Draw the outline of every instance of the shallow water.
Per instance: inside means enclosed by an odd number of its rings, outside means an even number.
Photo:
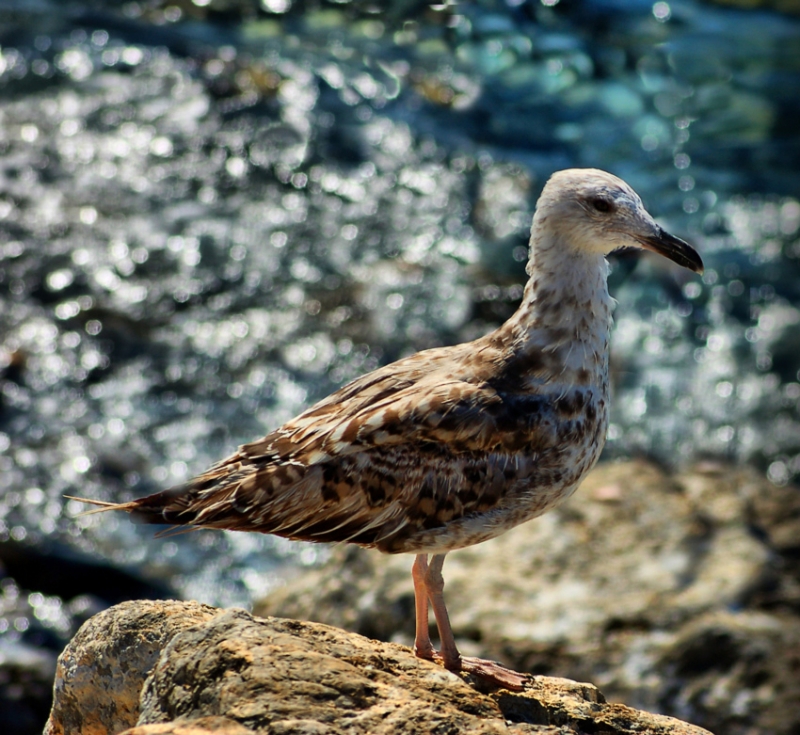
[[[702,279],[651,257],[615,259],[611,289],[619,302],[613,341],[614,407],[605,459],[644,453],[671,465],[701,457],[754,462],[780,485],[800,476],[800,104],[800,22],[795,16],[687,2],[484,3],[376,10],[364,4],[226,3],[34,3],[18,0],[0,8],[0,538],[4,549],[39,551],[48,559],[101,560],[171,586],[179,595],[222,605],[247,605],[299,565],[315,563],[325,549],[246,534],[193,533],[162,540],[114,515],[73,518],[80,506],[63,500],[65,493],[117,501],[182,481],[361,373],[422,348],[472,339],[512,313],[524,281],[527,234],[536,196],[550,172],[568,166],[601,166],[627,178],[666,227],[696,244],[708,266]],[[46,575],[27,577],[23,567],[4,578],[0,606],[0,647],[8,658],[57,650],[81,619],[104,602],[84,572],[67,591]]]

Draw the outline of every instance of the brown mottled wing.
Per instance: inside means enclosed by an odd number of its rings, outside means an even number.
[[[350,541],[365,545],[390,546],[390,539],[414,533],[415,526],[429,526],[490,508],[501,495],[504,466],[513,448],[502,441],[519,442],[527,420],[524,414],[512,417],[501,396],[485,382],[474,384],[453,377],[452,361],[447,370],[439,369],[436,350],[404,360],[370,374],[341,389],[261,440],[242,446],[238,451],[186,485],[133,502],[128,508],[145,521],[262,532],[314,541]],[[506,459],[492,459],[498,449]]]

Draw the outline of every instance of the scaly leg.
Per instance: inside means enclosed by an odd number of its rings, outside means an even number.
[[[441,645],[440,654],[445,668],[452,671],[460,671],[462,667],[462,659],[456,645],[443,595],[444,583],[442,569],[446,554],[434,554],[427,571],[426,582],[426,587],[437,625]]]
[[[443,596],[444,583],[442,572],[445,554],[434,554],[429,565],[427,555],[421,554],[416,557],[412,570],[415,588],[416,620],[417,627],[414,650],[416,655],[422,658],[438,660],[450,671],[471,673],[494,684],[514,690],[521,690],[530,677],[507,668],[496,662],[472,657],[462,657],[458,651]],[[441,645],[440,653],[436,655],[430,641],[428,625],[428,600],[432,608],[437,624]]]
[[[417,554],[412,569],[412,578],[414,583],[416,628],[414,650],[416,656],[428,660],[434,660],[435,652],[431,642],[429,633],[428,610],[429,598],[425,582],[428,572],[428,554]]]

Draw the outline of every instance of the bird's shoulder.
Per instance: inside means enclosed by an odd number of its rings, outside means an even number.
[[[240,451],[252,457],[273,455],[275,459],[302,459],[314,465],[326,456],[352,453],[366,447],[401,443],[414,439],[415,432],[435,424],[439,415],[460,407],[485,405],[496,399],[496,393],[463,367],[469,345],[458,345],[453,347],[433,348],[402,359],[362,376],[329,395],[263,438],[242,447]]]
[[[536,431],[536,416],[543,417],[551,409],[545,392],[517,380],[513,388],[508,374],[520,372],[519,365],[510,360],[501,343],[488,337],[471,343],[420,352],[374,371],[346,385],[263,438],[241,447],[239,455],[251,459],[294,461],[307,466],[368,449],[419,443],[447,444],[455,452],[491,451],[498,448],[514,451],[532,439],[529,434]]]

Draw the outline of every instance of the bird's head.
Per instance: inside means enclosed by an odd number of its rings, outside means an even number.
[[[551,242],[554,247],[571,247],[581,252],[606,255],[614,250],[633,247],[651,250],[697,273],[703,273],[703,263],[698,253],[687,243],[663,230],[645,209],[640,198],[632,188],[618,177],[598,169],[568,169],[553,174],[544,187],[537,205],[532,232],[534,238]]]

